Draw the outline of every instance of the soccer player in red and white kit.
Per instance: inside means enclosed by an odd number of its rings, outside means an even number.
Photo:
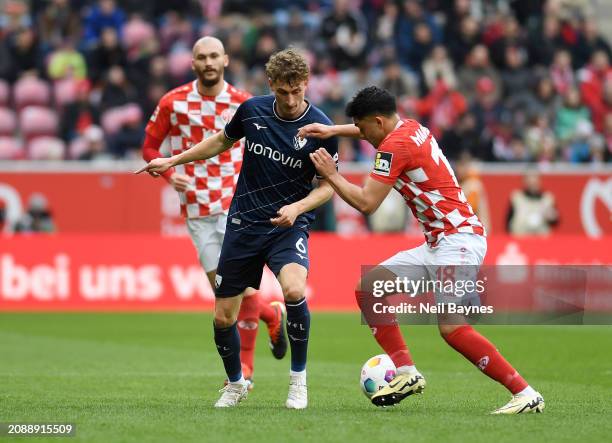
[[[160,148],[164,140],[168,139],[172,155],[178,154],[216,133],[223,130],[241,103],[249,98],[251,94],[233,87],[224,80],[224,70],[229,61],[222,42],[216,38],[207,36],[198,40],[193,47],[192,68],[198,79],[174,89],[162,97],[145,130],[143,157],[147,162],[162,156]],[[186,224],[201,264],[213,289],[215,285],[216,271],[227,222],[227,215],[242,163],[243,145],[238,141],[232,148],[212,158],[178,166],[165,172],[163,176],[180,195],[181,213],[186,219]],[[281,360],[287,352],[287,342],[284,329],[285,319],[285,307],[280,302],[262,303],[256,290],[250,289],[245,295],[238,317],[238,325],[241,341],[241,356],[242,368],[245,379],[251,379],[254,367],[254,351],[259,319],[267,323],[272,354]]]
[[[484,228],[467,201],[448,162],[430,131],[415,120],[401,120],[398,116],[394,97],[382,88],[368,87],[361,90],[347,106],[347,115],[353,118],[354,125],[323,126],[319,124],[309,125],[300,129],[299,136],[323,138],[340,135],[365,139],[377,148],[375,164],[363,187],[351,184],[337,172],[335,162],[323,148],[310,155],[320,175],[328,181],[341,198],[360,211],[367,214],[374,213],[393,187],[400,193],[423,228],[426,242],[418,247],[397,253],[363,276],[356,290],[357,301],[378,343],[391,358],[397,368],[397,376],[385,387],[372,396],[372,402],[379,407],[396,404],[409,395],[422,392],[425,387],[425,379],[416,367],[395,320],[380,324],[372,313],[374,301],[371,289],[374,281],[394,281],[397,277],[417,280],[434,279],[438,269],[452,267],[477,268],[482,264],[487,248]],[[439,333],[447,343],[490,377],[505,386],[513,394],[510,402],[492,412],[496,414],[514,414],[528,412],[541,412],[545,405],[542,396],[531,387],[505,359],[492,343],[474,329],[462,318],[455,315],[438,314]]]

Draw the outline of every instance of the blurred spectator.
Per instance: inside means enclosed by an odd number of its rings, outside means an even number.
[[[29,2],[24,0],[6,0],[1,2],[0,3],[0,31],[3,33],[10,34],[24,28],[28,28],[32,26],[29,7]]]
[[[382,77],[380,80],[380,86],[386,89],[394,96],[395,96],[399,104],[408,97],[413,97],[418,95],[418,80],[415,75],[410,73],[409,71],[402,67],[396,59],[385,62],[382,73]]]
[[[612,81],[612,69],[609,58],[605,51],[599,50],[594,52],[590,64],[579,72],[580,88],[582,99],[591,111],[595,113],[597,109],[601,107],[602,98],[604,94],[604,83],[607,81]]]
[[[480,178],[477,167],[473,164],[469,153],[463,152],[458,160],[454,165],[454,170],[458,181],[464,193],[467,200],[487,231],[490,231],[490,220],[488,200],[484,186]]]
[[[106,150],[106,147],[103,130],[98,126],[93,125],[88,127],[79,141],[80,144],[77,159],[91,161],[100,160],[104,160],[112,158]]]
[[[508,68],[506,55],[508,48],[513,47],[520,51],[526,51],[526,40],[522,34],[522,31],[517,20],[512,16],[506,16],[503,22],[503,34],[493,42],[490,48],[490,53],[492,61],[498,69]]]
[[[429,128],[434,136],[439,138],[445,130],[455,125],[460,117],[467,109],[467,103],[463,95],[455,90],[440,79],[431,90],[429,94],[425,97],[416,101],[414,106],[414,110],[420,118],[426,119],[425,125]]]
[[[418,0],[404,0],[396,23],[395,32],[395,37],[396,51],[402,64],[416,71],[420,68],[420,65],[412,65],[411,62],[423,52],[424,47],[441,42],[442,38],[442,31],[431,14],[426,11]],[[420,41],[415,42],[415,38],[418,34]],[[423,25],[428,29],[426,31],[419,25]],[[420,49],[415,52],[415,46]],[[421,58],[426,57],[425,53]],[[419,27],[419,32],[415,29]]]
[[[469,56],[466,64],[460,69],[458,74],[459,82],[459,90],[467,99],[471,103],[474,101],[477,90],[476,86],[479,80],[486,77],[492,84],[496,94],[501,94],[501,80],[497,71],[490,63],[488,50],[486,46],[479,44],[473,48]]]
[[[458,159],[462,153],[468,153],[474,158],[488,161],[493,160],[492,153],[491,138],[483,139],[478,131],[475,117],[471,112],[466,112],[461,116],[456,124],[446,129],[443,134],[440,140],[440,145],[446,157],[450,160]]]
[[[507,218],[506,229],[510,234],[519,236],[530,235],[544,235],[549,234],[551,230],[558,222],[558,214],[556,209],[554,196],[550,193],[542,190],[541,186],[539,173],[536,171],[530,171],[525,174],[524,179],[524,188],[513,192],[510,199],[509,209],[507,213]]]
[[[457,80],[452,62],[448,57],[447,52],[445,47],[441,45],[437,45],[432,51],[429,57],[424,62],[422,67],[425,86],[427,91],[430,91],[441,79],[449,88],[453,89],[457,87]]]
[[[499,98],[495,83],[489,77],[483,77],[478,80],[475,88],[477,95],[475,102],[470,108],[470,112],[474,115],[476,124],[476,131],[480,136],[481,142],[487,145],[492,142],[495,137],[500,135],[504,136],[508,134],[508,130],[502,135],[502,119],[504,110]]]
[[[128,105],[124,107],[121,125],[118,132],[109,137],[108,143],[110,152],[117,158],[125,157],[140,158],[140,153],[143,129],[142,113],[139,107],[135,105]]]
[[[75,49],[74,43],[69,40],[65,40],[61,46],[51,54],[48,67],[48,72],[49,78],[56,80],[66,78],[81,79],[85,79],[87,74],[87,67],[85,59],[82,54]]]
[[[160,31],[160,42],[162,51],[166,52],[170,52],[175,46],[186,47],[190,48],[194,39],[194,31],[191,22],[183,15],[175,10],[173,11],[168,11],[164,16],[161,22]],[[140,22],[141,18],[137,18]]]
[[[360,64],[365,53],[366,45],[368,39],[366,22],[364,17],[358,10],[350,8],[349,0],[336,0],[334,3],[334,8],[328,15],[323,18],[321,25],[321,36],[327,41],[329,50],[336,68],[339,70],[345,70]]]
[[[517,47],[513,46],[507,46],[505,54],[505,63],[506,69],[503,70],[501,75],[503,92],[504,97],[514,97],[521,94],[528,93],[528,87],[532,78],[532,74],[529,69],[525,66],[526,58],[526,52]]]
[[[528,106],[530,117],[536,115],[545,115],[550,123],[556,120],[557,110],[561,103],[560,97],[555,93],[554,86],[550,77],[542,75],[538,77],[534,88],[535,90],[531,100]]]
[[[532,65],[549,66],[553,59],[554,54],[560,49],[566,46],[561,34],[561,25],[558,17],[551,15],[547,15],[544,19],[542,26],[532,33],[530,37],[528,46],[530,63]]]
[[[583,20],[579,39],[576,48],[576,61],[574,66],[581,68],[589,62],[596,51],[602,51],[606,53],[609,60],[612,59],[612,51],[609,44],[599,32],[599,30],[596,19],[593,17],[588,17]]]
[[[590,113],[587,107],[583,105],[577,88],[572,88],[565,94],[562,106],[558,109],[556,117],[555,132],[556,136],[563,142],[569,142],[574,138],[578,129],[579,125],[590,124]]]
[[[56,48],[60,46],[64,40],[78,41],[81,31],[79,14],[75,10],[71,8],[70,0],[51,0],[41,13],[38,20],[39,26],[40,37],[45,46],[50,49]]]
[[[554,56],[553,62],[550,68],[550,75],[557,94],[561,95],[565,95],[569,88],[575,87],[575,79],[572,67],[571,54],[569,51],[561,49],[557,51]]]
[[[305,23],[303,16],[303,12],[296,7],[291,7],[289,11],[289,19],[287,25],[280,26],[278,38],[280,46],[283,47],[293,46],[305,48],[312,42],[314,35],[311,27]]]
[[[112,67],[116,65],[125,68],[127,63],[126,54],[120,44],[116,30],[110,27],[102,29],[101,37],[99,43],[92,52],[89,60],[90,78],[95,82],[101,80],[106,72]]]
[[[32,29],[30,28],[24,28],[14,33],[9,35],[4,41],[0,42],[0,78],[5,78],[10,82],[14,82],[24,74],[28,74],[33,73],[39,75],[44,75],[45,71],[40,50],[39,51],[38,42]]]
[[[597,132],[602,133],[604,132],[604,124],[607,116],[612,114],[612,77],[609,77],[605,82],[603,86],[603,92],[597,101],[594,100],[590,105],[592,121]]]
[[[529,157],[537,161],[546,162],[553,161],[557,155],[556,148],[556,141],[553,130],[550,125],[550,120],[546,114],[534,114],[531,118],[531,120],[525,133],[525,142]]]
[[[472,51],[475,46],[481,42],[481,37],[479,25],[475,18],[469,16],[462,18],[459,34],[453,37],[447,35],[447,44],[450,54],[455,66],[462,66],[466,61],[467,57]]]
[[[53,221],[52,214],[46,198],[41,193],[35,193],[30,196],[27,207],[26,213],[15,223],[14,232],[24,234],[29,233],[51,233],[56,231],[56,227]]]
[[[60,124],[61,137],[67,142],[84,133],[91,125],[98,124],[99,120],[99,115],[98,108],[91,103],[90,98],[90,92],[91,86],[88,80],[83,80],[77,83],[76,97],[75,101],[66,105],[63,111]]]
[[[112,108],[124,105],[130,102],[136,101],[138,97],[138,93],[129,82],[125,74],[125,71],[119,66],[112,66],[108,72],[105,84],[103,87],[102,92],[100,105],[102,111]]]
[[[395,1],[391,0],[385,1],[382,15],[378,18],[375,37],[378,43],[382,46],[393,44],[395,26],[399,13],[399,8]]]
[[[121,8],[119,8],[114,0],[98,0],[97,4],[92,6],[84,18],[84,42],[87,48],[95,47],[101,35],[104,28],[114,28],[118,35],[121,35],[122,28],[125,21],[125,14]]]

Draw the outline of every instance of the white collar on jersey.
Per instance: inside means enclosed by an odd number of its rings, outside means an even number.
[[[401,119],[399,119],[399,120],[395,126],[394,129],[395,130],[402,126],[404,123],[405,122]]]
[[[300,120],[307,114],[311,107],[311,103],[307,100],[305,98],[305,100],[308,105],[307,107],[301,115],[297,118],[293,120],[289,120],[281,118],[277,113],[275,107],[276,103],[276,99],[274,99],[273,104],[273,112],[276,118],[284,122],[296,122]]]

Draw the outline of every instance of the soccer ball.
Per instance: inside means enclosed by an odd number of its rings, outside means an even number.
[[[379,390],[388,385],[388,384],[396,375],[396,368],[393,362],[387,354],[381,354],[370,358],[363,366],[361,370],[360,383],[361,388],[364,394],[369,398]]]

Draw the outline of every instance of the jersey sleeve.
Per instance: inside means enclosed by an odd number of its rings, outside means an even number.
[[[379,147],[375,156],[374,166],[370,174],[371,178],[382,183],[393,185],[404,170],[411,169],[411,162],[409,152],[409,146],[410,142],[403,140],[390,139],[383,142]]]
[[[336,166],[336,170],[338,170],[339,159],[338,150],[338,141],[337,137],[332,137],[321,141],[321,147],[325,148],[332,157],[334,161]],[[323,177],[316,173],[316,179],[322,179]]]
[[[165,96],[159,103],[152,115],[145,129],[145,132],[155,138],[161,140],[165,139],[170,130],[170,115],[171,111],[170,107],[170,103]]]
[[[245,136],[244,129],[243,120],[245,117],[246,109],[248,106],[248,100],[239,106],[231,120],[227,123],[224,129],[224,133],[226,137],[231,140],[237,141],[241,139]]]

